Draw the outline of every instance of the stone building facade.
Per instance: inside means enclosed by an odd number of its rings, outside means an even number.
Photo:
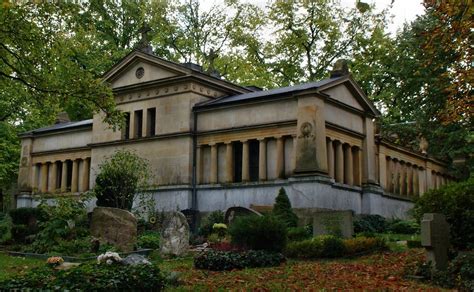
[[[389,217],[403,217],[412,204],[412,199],[429,189],[436,188],[450,180],[443,164],[421,153],[417,153],[378,139],[374,127],[374,119],[380,114],[350,75],[343,71],[333,72],[330,78],[316,82],[263,91],[256,88],[240,86],[202,72],[198,66],[191,64],[177,64],[140,51],[133,51],[106,73],[103,78],[113,89],[118,109],[126,113],[126,126],[116,132],[102,122],[103,116],[97,113],[92,119],[76,122],[65,122],[21,134],[22,148],[19,176],[18,206],[35,206],[37,194],[81,193],[93,187],[98,166],[118,149],[128,149],[149,160],[153,173],[149,194],[155,198],[156,206],[159,210],[197,209],[201,211],[223,210],[232,206],[271,205],[280,187],[285,187],[294,208],[352,209],[355,213],[378,214]]]

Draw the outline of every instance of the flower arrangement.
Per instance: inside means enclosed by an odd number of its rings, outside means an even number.
[[[113,264],[114,263],[118,263],[122,261],[122,259],[118,253],[109,251],[104,254],[99,255],[97,258],[97,260],[98,264],[105,263],[109,265]]]
[[[58,266],[64,262],[64,259],[62,257],[56,256],[52,256],[54,257],[49,257],[46,262],[48,265],[54,267]]]
[[[225,236],[227,232],[227,225],[223,223],[214,223],[212,228],[214,233],[215,231],[218,235],[220,239],[221,238]]]

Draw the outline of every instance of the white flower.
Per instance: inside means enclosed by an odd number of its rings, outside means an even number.
[[[104,263],[111,264],[115,262],[121,262],[122,260],[122,259],[118,253],[109,251],[104,254],[99,255],[97,258],[97,260],[98,264],[106,262]]]

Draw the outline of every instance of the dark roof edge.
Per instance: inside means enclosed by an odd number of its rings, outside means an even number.
[[[18,134],[18,137],[23,138],[28,137],[32,137],[39,134],[43,134],[47,133],[58,132],[74,129],[87,128],[91,127],[93,123],[93,119],[89,119],[87,120],[77,121],[58,124],[41,128],[36,129]]]

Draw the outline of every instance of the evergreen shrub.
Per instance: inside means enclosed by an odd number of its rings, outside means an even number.
[[[260,250],[259,251],[253,250],[239,252],[241,251],[222,251],[210,250],[199,254],[194,259],[194,264],[195,268],[216,271],[221,271],[246,268],[269,267],[278,266],[285,261],[285,257],[280,253],[276,253]]]
[[[280,252],[285,248],[287,240],[287,230],[285,224],[275,217],[270,215],[271,216],[246,216],[237,218],[234,223],[230,226],[229,233],[232,239],[232,243],[243,248],[255,250],[266,250],[276,252]]]
[[[357,233],[382,233],[386,231],[386,229],[387,223],[385,218],[379,215],[360,215],[354,222],[354,232]]]
[[[284,188],[280,188],[279,193],[276,197],[272,212],[274,216],[281,220],[288,227],[297,227],[298,219],[297,215],[292,211],[291,203],[288,197]]]

